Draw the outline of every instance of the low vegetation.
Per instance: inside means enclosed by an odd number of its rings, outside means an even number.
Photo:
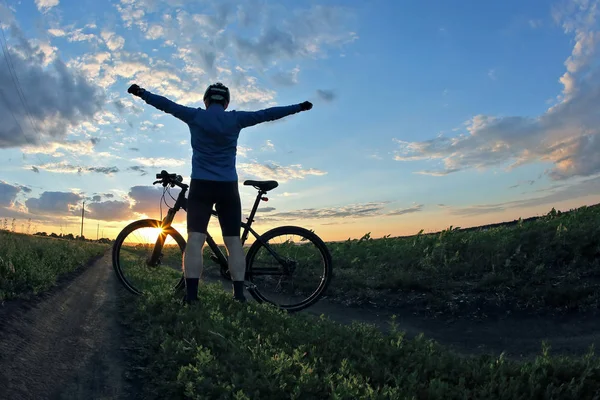
[[[343,326],[325,319],[302,314],[288,315],[266,305],[234,303],[220,285],[208,284],[201,287],[200,306],[181,306],[180,298],[164,288],[132,302],[128,295],[121,300],[123,322],[129,326],[128,357],[132,366],[132,377],[139,383],[145,399],[183,398],[190,399],[437,399],[597,399],[600,382],[600,360],[591,353],[581,358],[553,357],[547,347],[541,347],[539,356],[532,362],[516,362],[500,357],[482,356],[475,358],[460,357],[423,336],[408,340],[403,332],[382,333],[373,327],[362,324]]]
[[[105,244],[101,244],[81,241],[67,240],[0,231],[0,301],[10,299],[35,295],[55,285],[57,278],[64,274],[75,270],[81,267],[91,259],[104,253],[109,247]]]
[[[334,277],[328,296],[342,302],[358,304],[373,303],[381,306],[406,307],[423,313],[451,315],[476,315],[483,316],[511,312],[560,313],[596,310],[600,305],[600,205],[584,207],[564,213],[552,211],[537,220],[484,229],[464,231],[453,227],[438,233],[399,238],[372,239],[368,234],[361,239],[329,244],[334,262]]]
[[[127,348],[130,376],[139,382],[143,398],[238,399],[322,399],[526,399],[537,398],[592,399],[600,396],[600,359],[591,351],[584,357],[556,357],[541,343],[538,358],[525,362],[490,356],[461,357],[423,336],[410,339],[396,329],[385,333],[365,324],[344,326],[325,319],[303,314],[288,315],[267,305],[234,303],[219,284],[202,284],[199,305],[181,306],[181,293],[173,293],[168,289],[177,271],[167,271],[146,296],[133,296],[123,291],[120,319],[127,328]],[[330,293],[345,301],[354,300],[381,301],[390,299],[437,310],[448,309],[458,313],[493,302],[503,307],[571,309],[583,309],[597,304],[598,232],[599,208],[589,207],[560,215],[554,212],[536,221],[481,231],[461,231],[452,228],[437,234],[400,238],[371,239],[367,234],[363,239],[331,244],[336,274]],[[107,249],[106,245],[85,242],[0,233],[0,288],[3,298],[42,290],[63,273],[76,268]]]

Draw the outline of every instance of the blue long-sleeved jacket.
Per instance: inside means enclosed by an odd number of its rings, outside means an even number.
[[[190,130],[193,153],[191,178],[221,181],[237,181],[236,160],[237,144],[240,131],[244,128],[268,121],[276,120],[301,111],[300,104],[269,108],[253,112],[239,111],[225,111],[221,105],[214,104],[206,109],[188,107],[176,103],[164,97],[145,91],[141,97],[144,101],[158,109],[170,114],[186,123]]]

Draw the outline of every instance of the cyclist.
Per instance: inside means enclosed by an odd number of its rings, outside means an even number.
[[[236,153],[239,134],[242,129],[264,122],[276,120],[298,112],[310,110],[313,105],[308,101],[298,104],[268,108],[254,112],[242,111],[226,111],[230,102],[230,93],[228,87],[218,82],[208,86],[203,98],[206,109],[189,107],[178,104],[162,96],[154,94],[134,84],[128,88],[128,93],[139,97],[147,103],[164,112],[169,113],[187,124],[191,133],[192,159],[192,170],[187,209],[187,224],[188,238],[182,266],[184,272],[186,288],[185,302],[189,304],[198,301],[198,284],[203,268],[202,250],[207,236],[207,229],[213,206],[216,210],[225,245],[227,249],[229,269],[233,282],[233,298],[241,302],[246,301],[243,291],[245,274],[245,258],[240,236],[242,214],[236,167]]]

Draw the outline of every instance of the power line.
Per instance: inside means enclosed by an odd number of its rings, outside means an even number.
[[[17,93],[20,99],[20,93],[18,89],[17,83],[13,74],[12,62],[9,62],[8,44],[6,42],[6,37],[4,34],[4,29],[2,26],[2,21],[0,21],[0,32],[2,32],[2,37],[4,40],[0,40],[0,45],[2,48],[2,53],[4,57],[4,61],[6,61],[6,65],[8,69],[8,72],[13,83],[17,89]],[[10,103],[6,97],[4,97],[4,91],[2,91],[2,98],[6,103],[7,107],[16,123],[19,130],[27,142],[34,148],[34,144],[30,142],[14,112],[10,106]],[[40,164],[45,164],[40,158],[36,152],[35,154]]]

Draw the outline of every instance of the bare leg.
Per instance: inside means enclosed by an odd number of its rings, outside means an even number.
[[[246,265],[245,260],[245,256],[240,237],[238,236],[224,236],[224,240],[228,253],[228,263],[229,269],[233,282],[234,298],[241,300],[245,300],[243,292],[243,284],[245,276],[245,269]]]
[[[186,298],[188,302],[197,300],[198,282],[203,270],[203,256],[202,252],[207,234],[196,232],[189,232],[186,248],[184,254],[182,267],[186,282]]]

